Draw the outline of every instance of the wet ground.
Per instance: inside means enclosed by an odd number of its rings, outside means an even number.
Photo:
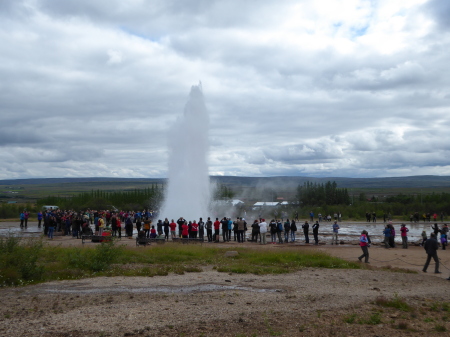
[[[374,223],[360,222],[340,222],[339,239],[345,241],[357,240],[362,230],[367,230],[373,242],[379,242],[383,240],[383,231],[386,223],[381,222]],[[38,228],[38,222],[29,222],[26,229],[21,229],[19,223],[9,222],[0,222],[0,236],[5,236],[9,233],[22,237],[39,237],[42,233],[43,229]],[[432,231],[431,227],[434,223],[426,222],[421,222],[417,223],[405,223],[409,229],[408,238],[409,242],[421,241],[422,237],[421,235],[423,230],[426,230],[428,236]],[[325,241],[330,239],[332,232],[332,226],[333,222],[321,222],[319,230],[319,240]],[[393,224],[396,231],[396,242],[401,243],[400,231],[401,223],[399,222],[394,222]],[[304,241],[303,232],[297,230],[296,241]],[[247,231],[247,238],[251,238],[251,231]],[[310,240],[312,240],[312,231],[310,226]],[[137,231],[135,229],[133,235],[137,235]],[[438,223],[439,227],[441,227],[443,223]],[[55,235],[61,235],[61,233],[55,233]],[[302,224],[299,222],[298,226]]]

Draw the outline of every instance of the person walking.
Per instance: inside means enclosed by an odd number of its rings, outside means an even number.
[[[364,259],[365,257],[365,263],[369,263],[369,255],[368,248],[370,243],[369,242],[368,233],[365,229],[361,232],[360,241],[359,243],[363,253],[362,255],[358,257],[358,259],[361,263],[363,257]]]
[[[439,247],[438,241],[436,240],[436,236],[434,233],[430,233],[430,237],[425,243],[424,248],[427,254],[427,259],[422,271],[427,273],[427,269],[432,258],[435,262],[435,273],[437,274],[441,273],[439,270],[439,260],[438,258],[437,251]]]
[[[407,234],[409,231],[409,230],[404,223],[403,225],[402,223],[400,231],[401,233],[401,237],[402,241],[403,249],[407,249],[408,247],[408,239]]]
[[[335,244],[337,245],[338,243],[338,234],[340,227],[337,222],[338,221],[334,221],[334,223],[332,227],[332,245]]]

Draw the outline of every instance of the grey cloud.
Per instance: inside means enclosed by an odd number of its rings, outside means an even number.
[[[424,34],[417,34],[413,24],[420,21],[420,8],[404,9],[406,23],[400,35],[408,37],[403,48],[384,54],[364,44],[349,30],[354,53],[341,52],[337,45],[328,43],[348,28],[369,25],[361,34],[368,34],[374,29],[376,17],[343,25],[338,31],[328,32],[326,25],[334,22],[311,22],[325,25],[324,31],[314,37],[323,44],[313,47],[284,37],[286,33],[299,39],[308,30],[290,15],[291,5],[299,5],[294,1],[184,1],[112,2],[32,0],[19,2],[7,1],[0,3],[0,78],[0,152],[9,163],[0,170],[0,177],[65,176],[166,176],[168,138],[184,136],[172,133],[172,126],[182,113],[190,86],[202,79],[206,102],[210,115],[210,173],[237,175],[325,175],[370,176],[422,172],[440,174],[446,172],[449,140],[444,131],[450,124],[449,110],[450,82],[446,72],[450,42],[442,27],[432,27]],[[427,5],[430,11],[440,8],[440,2],[432,1]],[[371,12],[383,5],[374,3]]]
[[[425,9],[434,17],[441,27],[448,28],[450,27],[450,3],[447,1],[435,0],[431,0],[424,4]]]

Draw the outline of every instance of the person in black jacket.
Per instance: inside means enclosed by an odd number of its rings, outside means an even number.
[[[254,223],[251,225],[252,229],[252,242],[257,242],[258,240],[258,236],[260,236],[260,229],[259,222],[258,220],[254,220]]]
[[[424,245],[424,249],[425,249],[427,254],[427,258],[426,262],[422,271],[427,273],[427,269],[429,264],[431,260],[431,258],[433,258],[435,262],[435,273],[441,273],[439,270],[439,260],[437,255],[437,251],[439,247],[439,245],[436,239],[436,235],[434,233],[430,233],[430,238],[426,241]]]
[[[308,221],[305,221],[305,222],[302,226],[305,238],[305,243],[309,243],[309,226]]]
[[[221,226],[223,239],[223,242],[227,242],[231,240],[230,239],[228,236],[228,220],[225,216],[220,222],[221,222]]]
[[[318,221],[316,221],[316,223],[312,226],[314,239],[315,243],[313,244],[318,245],[318,234],[319,226],[320,226]]]
[[[297,230],[297,228],[294,218],[291,223],[291,232],[290,230],[291,236],[291,242],[295,242],[295,234]]]

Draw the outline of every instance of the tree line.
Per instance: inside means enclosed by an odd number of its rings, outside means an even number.
[[[93,190],[89,192],[83,192],[77,195],[68,197],[54,196],[49,196],[38,200],[37,204],[39,208],[45,205],[56,205],[62,209],[104,209],[110,209],[114,207],[118,209],[131,210],[158,209],[163,199],[163,188],[153,183],[150,187],[143,189],[136,189],[129,191],[115,191]]]
[[[302,185],[298,185],[297,189],[297,193],[296,197],[300,204],[309,205],[315,205],[319,206],[324,205],[346,205],[350,204],[350,197],[347,188],[338,188],[336,182],[329,181],[325,184],[321,184],[306,182]]]

